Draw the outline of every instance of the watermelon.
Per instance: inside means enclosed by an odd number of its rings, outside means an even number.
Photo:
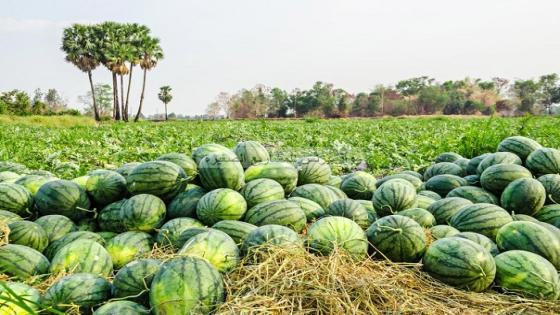
[[[228,188],[234,190],[239,190],[245,183],[245,177],[243,168],[241,164],[236,158],[232,159],[231,156],[224,154],[211,154],[202,159],[199,164],[199,174],[202,185],[205,189],[210,190],[221,188]]]
[[[378,218],[378,216],[373,205],[373,202],[369,200],[355,200],[358,202],[365,208],[368,213],[368,217],[370,222],[373,222],[377,220]]]
[[[467,186],[480,186],[480,176],[476,175],[468,175],[462,178],[467,182]]]
[[[523,178],[512,181],[504,190],[501,197],[501,203],[502,207],[510,212],[530,215],[534,214],[542,208],[546,199],[546,192],[544,186],[537,180],[530,178]]]
[[[434,240],[441,239],[446,237],[450,237],[459,233],[460,233],[459,230],[447,225],[435,225],[429,229],[431,235]]]
[[[121,268],[116,274],[113,280],[112,287],[112,293],[115,298],[124,298],[144,304],[147,302],[149,289],[154,276],[159,270],[162,263],[161,261],[154,259],[138,259],[130,262]]]
[[[298,185],[302,185],[314,183],[319,184],[326,184],[329,180],[332,174],[330,166],[322,159],[318,157],[305,157],[297,160],[295,164],[296,168],[298,171]]]
[[[409,218],[413,220],[423,227],[428,228],[436,225],[436,220],[434,216],[428,211],[424,209],[420,208],[411,208],[397,212],[398,215],[404,216]]]
[[[406,171],[402,171],[401,174],[404,174],[411,175],[421,180],[423,180],[423,175],[415,171],[409,170],[404,170]]]
[[[543,175],[552,174],[560,174],[560,150],[551,148],[543,148],[533,151],[527,158],[525,164],[530,171],[539,176]]]
[[[467,239],[472,241],[478,244],[484,248],[493,256],[499,255],[499,251],[497,245],[492,240],[485,236],[481,234],[472,232],[461,232],[456,234],[452,235],[452,237],[457,237]]]
[[[66,234],[59,239],[50,243],[45,252],[46,257],[52,259],[59,250],[65,246],[77,240],[91,240],[96,242],[102,245],[106,244],[105,243],[104,239],[99,235],[95,233],[87,231],[78,231],[74,232],[70,232]]]
[[[494,260],[491,254],[481,246],[469,240],[457,237],[447,237],[435,241],[427,249],[422,261],[424,270],[428,272],[431,276],[449,285],[475,292],[481,292],[488,288],[492,283],[495,277],[496,267]]]
[[[198,203],[196,213],[200,221],[207,225],[212,225],[222,220],[238,220],[243,217],[247,210],[247,203],[241,194],[231,189],[226,188],[222,188],[211,191],[203,196]]]
[[[347,195],[341,190],[340,189],[333,186],[326,185],[322,186],[324,187],[332,193],[336,198],[341,199],[348,199]]]
[[[496,285],[509,292],[516,292],[529,298],[533,298],[551,300],[557,300],[560,296],[560,282],[557,271],[553,265],[541,256],[533,253],[521,250],[511,250],[495,256],[496,270]]]
[[[127,200],[124,199],[119,201],[114,202],[106,206],[98,213],[97,220],[98,224],[101,229],[105,231],[109,231],[119,233],[126,231],[126,227],[124,226],[122,208]]]
[[[51,274],[70,273],[90,273],[105,276],[111,275],[113,268],[111,257],[105,248],[97,242],[83,239],[85,240],[77,240],[66,245],[57,251],[51,262],[50,269]]]
[[[153,195],[145,194],[140,194],[132,197],[124,202],[121,207],[121,216],[124,227],[128,230],[147,232],[151,232],[158,228],[162,225],[166,215],[166,210],[165,203],[159,198]]]
[[[247,207],[250,208],[260,203],[268,201],[284,199],[285,192],[282,186],[277,182],[273,180],[265,178],[256,179],[249,182],[239,191],[245,199],[247,203]]]
[[[64,311],[68,309],[72,306],[79,306],[79,313],[86,313],[94,306],[104,303],[110,298],[111,284],[104,278],[94,274],[86,273],[76,273],[64,277],[53,284],[44,294],[42,302],[46,305],[60,311]]]
[[[0,173],[0,183],[4,182],[7,183],[16,183],[14,182],[22,176],[18,174],[10,171],[3,171],[1,172]]]
[[[496,152],[498,153],[493,153],[484,158],[479,164],[477,168],[477,175],[481,176],[484,171],[489,167],[494,165],[503,164],[509,164],[522,165],[522,160],[516,155],[512,153],[506,152]]]
[[[197,175],[197,163],[190,157],[184,154],[180,153],[169,153],[160,156],[155,160],[166,161],[171,162],[182,168],[186,175],[189,180],[194,179]]]
[[[153,315],[196,314],[209,314],[217,305],[225,300],[225,291],[222,277],[215,267],[205,260],[195,257],[185,256],[168,260],[155,275],[152,281],[149,297]]]
[[[91,201],[100,206],[104,206],[124,198],[127,192],[126,180],[123,176],[116,172],[108,170],[95,170],[95,171],[88,173],[88,179],[86,183],[86,191],[90,197]]]
[[[371,225],[366,231],[367,237],[374,251],[377,251],[390,260],[394,262],[418,262],[426,250],[427,242],[423,228],[416,222],[412,219],[401,215],[389,215],[378,220]]]
[[[13,183],[23,186],[28,189],[32,196],[36,196],[35,195],[41,186],[46,183],[52,181],[57,180],[57,178],[53,177],[48,177],[37,175],[28,175],[20,177]]]
[[[87,231],[94,232],[98,231],[98,227],[96,219],[92,218],[84,218],[77,222],[78,231]]]
[[[107,231],[101,231],[97,232],[94,232],[98,235],[102,237],[105,243],[106,243],[113,238],[118,235],[118,233]]]
[[[218,153],[227,155],[233,159],[238,159],[235,153],[229,149],[222,145],[210,143],[211,144],[205,144],[197,148],[193,151],[192,156],[193,160],[198,164],[200,164],[201,160],[205,157],[211,154]]]
[[[554,204],[552,205],[548,205],[542,208],[534,214],[534,217],[539,220],[543,222],[545,222],[555,226],[560,229],[560,204]]]
[[[13,244],[17,244],[27,246],[41,252],[48,246],[49,240],[48,235],[42,227],[36,223],[29,221],[16,221],[8,225],[9,230],[8,239],[9,243]]]
[[[167,208],[167,219],[171,219],[181,217],[194,217],[196,214],[196,208],[200,199],[207,193],[203,188],[194,185],[183,192],[180,192],[169,204]]]
[[[527,221],[515,221],[501,227],[497,233],[496,242],[500,251],[517,250],[525,250],[539,255],[545,258],[553,264],[557,270],[560,270],[560,239],[550,231],[539,224]]]
[[[363,207],[361,203],[351,199],[342,199],[334,202],[329,205],[325,210],[325,215],[338,216],[345,217],[350,219],[357,223],[361,228],[366,229],[372,222],[369,214],[365,207]]]
[[[119,268],[139,257],[150,252],[152,248],[153,242],[151,235],[143,232],[133,231],[129,231],[120,234],[111,239],[106,246],[107,251],[111,257],[114,267],[118,269]]]
[[[85,175],[75,178],[71,179],[71,182],[77,183],[80,188],[81,188],[85,191],[87,187],[87,182],[89,178],[89,175]]]
[[[417,192],[417,197],[421,196],[429,198],[435,201],[442,199],[442,195],[441,197],[438,193],[428,190],[422,190]]]
[[[327,183],[324,184],[327,185],[332,186],[337,188],[341,188],[342,180],[343,180],[341,176],[331,175]]]
[[[126,178],[128,192],[133,195],[150,194],[159,197],[165,201],[170,201],[180,192],[184,191],[187,184],[188,178],[183,169],[173,163],[166,161],[153,161],[139,164],[130,172]]]
[[[227,273],[236,267],[240,261],[240,251],[234,240],[227,234],[221,231],[211,229],[206,232],[198,234],[187,241],[179,251],[177,254],[202,258],[210,262],[220,273]]]
[[[104,304],[95,311],[92,315],[117,315],[115,314],[122,315],[149,315],[150,313],[148,309],[141,305],[137,303],[130,301],[114,301]]]
[[[244,222],[240,221],[228,220],[223,220],[218,222],[212,226],[212,229],[218,230],[223,232],[230,236],[234,241],[238,245],[243,243],[243,241],[247,236],[251,232],[257,228],[257,226]]]
[[[47,274],[50,264],[48,259],[36,250],[26,246],[14,244],[8,244],[6,245],[0,246],[0,273],[13,277],[20,280],[25,280],[33,276]]]
[[[17,221],[24,220],[20,216],[12,212],[4,210],[0,210],[0,224],[8,224]]]
[[[521,160],[525,160],[532,152],[543,147],[540,144],[534,140],[526,137],[520,136],[514,136],[503,139],[499,144],[496,151],[503,152],[509,152],[517,155]]]
[[[404,174],[400,173],[402,174],[395,174],[386,176],[382,178],[377,181],[377,187],[381,186],[385,183],[391,180],[396,179],[402,179],[409,182],[410,183],[414,186],[416,191],[419,191],[424,189],[422,180],[412,175],[408,174]]]
[[[39,218],[35,220],[35,223],[42,227],[47,234],[48,242],[50,243],[57,240],[61,238],[68,233],[77,231],[77,226],[71,220],[64,216],[60,215],[48,215]]]
[[[499,205],[499,200],[495,195],[488,191],[482,188],[473,186],[463,186],[454,189],[448,193],[447,198],[452,197],[458,197],[469,200],[473,203],[489,203]]]
[[[376,179],[374,176],[362,171],[357,171],[345,177],[340,186],[340,189],[345,192],[348,197],[354,199],[371,199],[376,188]]]
[[[268,178],[276,181],[282,185],[286,194],[291,193],[295,188],[298,182],[298,171],[292,164],[285,162],[263,162],[250,166],[245,172],[245,180],[248,182],[255,179],[262,178]]]
[[[310,222],[317,219],[325,214],[325,210],[317,203],[311,200],[301,197],[289,197],[288,200],[296,203],[302,209],[306,216],[307,222]]]
[[[116,169],[115,171],[120,174],[124,177],[126,178],[131,172],[134,168],[143,163],[137,162],[131,162],[123,165]]]
[[[436,220],[437,224],[448,224],[449,219],[454,215],[460,211],[462,207],[473,204],[472,202],[466,199],[458,197],[449,197],[437,201],[430,205],[427,209],[433,215]]]
[[[32,207],[33,203],[33,198],[30,192],[23,186],[12,183],[0,183],[0,209],[9,211],[21,216],[28,216],[31,212]]]
[[[208,232],[211,229],[207,227],[191,227],[186,229],[185,229],[177,238],[175,242],[176,244],[176,248],[181,248],[190,240],[195,236],[202,233]],[[240,221],[235,221],[238,222]]]
[[[77,184],[71,181],[65,180],[55,180],[42,185],[35,196],[35,205],[41,215],[57,214],[66,216],[67,217],[74,221],[78,221],[81,219],[86,217],[90,211],[90,201],[85,191]]]
[[[463,169],[463,173],[466,174],[469,161],[469,159],[464,158],[460,158],[452,162],[453,163],[459,166]]]
[[[547,198],[545,204],[560,204],[560,174],[548,174],[542,176],[537,179],[544,187],[546,192]]]
[[[245,238],[241,246],[241,250],[244,254],[251,255],[258,253],[259,247],[264,246],[280,247],[290,249],[297,248],[301,248],[302,242],[297,233],[291,229],[284,226],[276,225],[263,225],[251,231]]]
[[[466,172],[467,175],[477,175],[477,169],[480,162],[490,155],[492,155],[490,153],[487,153],[480,155],[470,159],[467,165]]]
[[[367,238],[365,233],[359,225],[353,221],[344,217],[335,216],[323,218],[317,221],[310,226],[307,232],[306,241],[308,247],[313,251],[326,255],[330,255],[334,252],[341,250],[355,259],[363,259],[367,257],[368,243]]]
[[[20,174],[24,174],[28,171],[27,167],[21,164],[15,162],[5,161],[0,161],[0,172],[7,171],[9,171]]]
[[[507,185],[517,179],[524,178],[532,178],[531,172],[522,166],[514,164],[497,164],[487,168],[480,177],[481,186],[485,189],[492,192],[499,193],[503,191]]]
[[[39,314],[40,309],[41,296],[38,290],[26,284],[17,282],[12,282],[0,281],[0,314],[5,315]]]
[[[270,160],[270,156],[266,148],[259,143],[255,141],[243,141],[245,142],[240,142],[235,146],[233,150],[243,167],[245,169],[257,163],[263,162],[267,162]]]
[[[445,152],[440,154],[435,158],[435,162],[437,163],[444,162],[454,162],[457,160],[462,158],[462,156],[456,153],[452,152]]]
[[[414,207],[416,203],[416,190],[412,184],[405,180],[401,179],[394,179],[387,182],[380,186],[374,193],[372,200],[376,211],[380,217],[396,213],[398,211]]]
[[[27,174],[32,175],[36,175],[46,177],[56,177],[53,173],[45,170],[30,170],[32,171],[28,171]]]
[[[204,225],[196,219],[190,218],[184,217],[186,218],[176,218],[169,221],[164,224],[159,230],[156,236],[156,242],[163,246],[172,246],[179,249],[178,239],[181,234],[186,230],[193,227],[203,227]]]
[[[305,226],[307,221],[306,216],[302,209],[294,202],[286,200],[275,200],[273,201],[265,202],[257,205],[246,212],[244,219],[245,222],[258,226],[274,224],[288,227],[299,233]]]
[[[466,180],[461,177],[454,175],[446,174],[441,175],[437,175],[430,178],[425,184],[426,189],[438,193],[441,197],[445,197],[450,191],[458,187],[464,186],[468,185],[467,184]]]
[[[466,175],[464,170],[458,165],[450,162],[439,162],[427,168],[424,174],[424,179],[425,181],[429,180],[432,176],[447,174],[451,175],[455,175],[461,177]]]
[[[467,205],[449,219],[449,224],[462,232],[474,232],[482,234],[488,237],[492,240],[495,240],[499,229],[505,225],[513,221],[512,217],[501,207],[491,204],[480,203],[480,204]]]

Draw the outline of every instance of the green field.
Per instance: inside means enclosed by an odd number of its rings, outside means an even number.
[[[61,163],[70,162],[80,166],[77,173],[68,175],[80,175],[92,169],[115,167],[127,162],[151,160],[164,153],[173,152],[189,153],[198,146],[205,143],[219,143],[231,147],[241,140],[255,140],[265,144],[274,160],[284,160],[293,161],[299,157],[314,155],[322,157],[332,166],[334,173],[341,174],[350,171],[362,161],[366,161],[369,170],[376,174],[388,173],[401,168],[418,169],[430,163],[437,154],[446,151],[453,151],[469,158],[485,152],[493,152],[502,138],[512,135],[526,135],[549,147],[560,147],[560,119],[543,117],[519,118],[454,118],[444,117],[337,120],[302,120],[280,121],[259,120],[249,121],[181,121],[166,123],[109,123],[96,126],[89,120],[64,117],[48,119],[28,118],[12,120],[5,118],[0,120],[0,160],[10,160],[24,164],[31,168],[55,171]]]

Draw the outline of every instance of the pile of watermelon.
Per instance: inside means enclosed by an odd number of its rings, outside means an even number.
[[[60,179],[46,171],[29,170],[23,165],[6,161],[0,163],[0,272],[10,280],[0,282],[0,314],[17,314],[45,309],[67,311],[70,306],[79,307],[81,312],[99,314],[167,314],[210,313],[226,299],[223,275],[235,269],[244,257],[253,257],[258,264],[259,250],[271,245],[323,255],[342,251],[354,259],[387,259],[394,262],[419,263],[431,277],[454,287],[479,292],[491,289],[538,299],[558,300],[560,294],[560,150],[544,147],[530,138],[515,136],[503,140],[495,152],[466,159],[453,152],[442,153],[420,173],[410,170],[378,178],[362,170],[340,176],[333,174],[327,162],[318,157],[303,157],[294,162],[272,161],[265,147],[254,141],[240,142],[233,150],[218,144],[201,145],[190,155],[179,153],[165,154],[153,161],[128,163],[115,170],[98,169],[71,180]],[[35,286],[53,275],[56,280],[40,293]],[[172,254],[163,259],[154,258],[154,249],[164,249]]]

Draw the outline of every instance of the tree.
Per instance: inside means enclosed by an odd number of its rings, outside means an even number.
[[[498,95],[502,95],[500,94],[505,90],[509,83],[509,80],[504,78],[498,77],[493,77],[492,80],[496,89]]]
[[[98,83],[94,85],[95,98],[97,102],[97,107],[99,111],[99,115],[102,117],[110,117],[112,108],[112,98],[113,98],[111,85]],[[91,95],[91,91],[87,91],[86,95],[79,96],[79,101],[85,105],[84,111],[87,115],[92,115],[94,111],[92,102],[91,101],[92,97]]]
[[[434,113],[442,110],[448,102],[449,98],[446,92],[442,90],[440,86],[429,86],[424,88],[419,92],[417,101],[417,106],[420,110],[421,113],[433,114]]]
[[[171,90],[172,90],[170,86],[162,86],[161,88],[160,86],[160,91],[158,94],[158,96],[159,100],[163,102],[165,107],[165,120],[168,120],[167,108],[167,104],[172,100]]]
[[[40,115],[44,114],[47,110],[47,105],[43,100],[44,96],[42,91],[39,88],[34,91],[34,96],[32,100],[31,110],[32,114],[36,115]]]
[[[135,123],[139,119],[142,109],[145,92],[147,71],[152,70],[163,57],[163,51],[159,44],[159,39],[151,37],[146,35],[142,37],[140,50],[139,50],[142,57],[140,60],[139,64],[143,72],[143,80],[140,101],[138,110],[137,114],[135,118]]]
[[[539,92],[541,100],[547,114],[551,114],[551,105],[559,101],[560,101],[560,86],[556,84],[558,84],[559,78],[557,74],[553,73],[551,74],[544,75],[540,77],[538,82],[539,86]]]
[[[220,104],[216,101],[213,102],[207,105],[206,112],[207,115],[212,118],[217,118],[219,115],[221,111],[221,109]]]
[[[44,101],[45,101],[49,111],[54,113],[58,113],[63,111],[66,110],[67,106],[66,102],[56,89],[48,89],[48,90],[44,97]]]
[[[286,91],[276,87],[271,89],[270,95],[271,101],[270,99],[269,117],[286,117],[288,113],[289,108],[288,104],[289,100],[288,101],[289,96]]]
[[[0,94],[0,113],[4,113],[21,116],[27,115],[31,114],[31,100],[29,96],[26,92],[15,89],[10,91],[4,92]]]
[[[409,107],[412,105],[412,98],[416,96],[419,92],[427,86],[432,84],[435,80],[426,76],[420,76],[422,77],[417,77],[405,80],[399,81],[395,87],[401,94],[407,98]],[[418,115],[423,113],[421,110],[417,110]]]
[[[536,109],[533,108],[537,101],[537,93],[539,89],[539,84],[533,80],[529,79],[530,80],[516,80],[512,87],[512,92],[517,99],[519,103],[518,110],[521,112],[532,112]]]

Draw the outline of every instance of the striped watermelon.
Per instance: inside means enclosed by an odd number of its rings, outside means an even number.
[[[470,240],[478,244],[484,248],[493,256],[499,255],[499,251],[497,245],[492,240],[485,236],[481,234],[472,232],[459,232],[461,233],[454,234],[453,237],[458,237]]]
[[[426,250],[427,242],[423,228],[416,222],[412,219],[401,215],[389,215],[378,220],[371,225],[366,231],[367,237],[374,251],[378,251],[385,257],[394,262],[418,262]]]
[[[0,173],[0,183],[4,182],[5,183],[14,183],[22,176],[16,173],[9,171],[3,171],[1,172]]]
[[[495,195],[488,191],[482,188],[473,186],[463,186],[454,189],[448,193],[447,198],[452,197],[458,197],[469,200],[473,203],[488,203],[492,204],[499,205],[499,200]]]
[[[376,178],[372,175],[362,171],[357,171],[350,174],[345,177],[340,186],[340,189],[345,192],[348,197],[354,199],[371,199],[376,188]]]
[[[16,221],[8,225],[9,230],[8,239],[9,243],[27,246],[41,252],[47,247],[49,242],[48,235],[42,227],[36,223],[29,221]]]
[[[242,195],[234,190],[226,188],[222,188],[213,190],[203,196],[198,203],[196,213],[200,221],[207,225],[212,225],[222,220],[238,220],[243,217],[247,210],[247,204]]]
[[[38,290],[26,284],[17,282],[12,282],[0,281],[0,314],[5,315],[11,315],[38,314],[40,310],[41,295]]]
[[[181,234],[186,230],[193,227],[204,227],[204,225],[199,221],[194,218],[176,218],[169,221],[164,224],[158,231],[156,238],[157,243],[163,246],[172,246],[179,249],[181,245],[178,244],[178,239]]]
[[[435,162],[437,163],[444,162],[454,162],[457,160],[462,158],[462,156],[454,152],[445,152],[440,154],[435,158]]]
[[[560,239],[547,229],[539,224],[527,221],[515,221],[501,227],[497,233],[496,242],[500,251],[517,250],[525,250],[539,255],[545,258],[553,264],[557,270],[560,270]]]
[[[90,212],[90,201],[85,191],[77,184],[71,181],[65,180],[56,180],[43,184],[35,196],[35,205],[41,215],[57,214],[66,216],[67,217],[74,221],[78,221],[81,219],[86,217]]]
[[[501,196],[501,203],[502,207],[512,213],[518,213],[522,214],[533,215],[543,207],[546,199],[546,192],[544,186],[537,180],[530,178],[522,178],[513,181],[506,187]]]
[[[427,209],[433,215],[436,220],[437,224],[448,224],[449,219],[454,215],[460,211],[462,207],[474,204],[469,200],[458,197],[448,197],[437,201],[430,205]]]
[[[113,265],[111,257],[106,249],[98,243],[90,240],[76,240],[61,248],[55,255],[51,262],[50,271],[53,274],[68,273],[90,273],[108,277],[113,271]]]
[[[476,175],[468,175],[462,178],[467,182],[467,186],[480,186],[480,176]]]
[[[459,230],[447,225],[435,225],[429,229],[431,235],[434,240],[436,240],[441,239],[446,237],[450,237],[459,233],[460,233]]]
[[[20,174],[26,174],[28,170],[26,166],[15,162],[7,161],[0,161],[0,171],[9,171]]]
[[[312,224],[307,231],[306,242],[308,247],[314,251],[325,255],[329,255],[334,252],[340,250],[346,253],[355,259],[363,259],[367,257],[368,243],[367,238],[365,233],[359,225],[350,219],[343,217],[334,216],[323,218]]]
[[[192,156],[193,159],[198,165],[202,159],[208,155],[217,153],[224,154],[229,156],[233,159],[238,159],[234,152],[222,145],[218,144],[211,143],[209,144],[205,144],[197,148],[193,151]]]
[[[519,250],[511,250],[498,255],[494,258],[496,263],[496,285],[509,292],[515,292],[530,298],[553,300],[557,300],[560,296],[560,282],[557,271],[552,264],[542,257],[536,254],[530,252]]]
[[[490,155],[492,155],[490,153],[487,153],[480,155],[470,159],[467,165],[466,172],[467,175],[477,175],[477,170],[478,166],[481,162],[483,160]]]
[[[265,202],[257,205],[246,212],[244,219],[245,222],[258,226],[274,224],[288,227],[299,233],[305,226],[307,221],[306,216],[302,209],[297,205],[299,204],[286,200],[275,200],[273,201]]]
[[[291,229],[284,226],[276,225],[263,225],[251,231],[244,239],[241,247],[241,251],[249,256],[259,252],[259,248],[263,246],[269,246],[286,248],[290,249],[297,248],[301,248],[302,242],[297,233]]]
[[[365,208],[368,213],[368,217],[370,222],[373,222],[377,220],[378,218],[378,216],[373,205],[373,202],[369,200],[355,200],[358,202]]]
[[[560,204],[551,204],[553,205],[548,205],[544,207],[535,213],[534,216],[537,219],[543,222],[545,222],[555,226],[560,229]]]
[[[560,174],[560,150],[551,148],[542,148],[534,151],[528,156],[525,164],[530,171],[539,176],[541,175],[554,174]]]
[[[547,198],[545,204],[560,204],[560,174],[549,174],[541,176],[538,180],[544,187],[546,191]]]
[[[50,243],[57,240],[61,238],[68,233],[77,231],[77,226],[71,220],[64,216],[60,215],[48,215],[46,216],[40,217],[34,222],[43,228],[47,235],[49,244]]]
[[[196,208],[200,199],[207,193],[203,188],[194,185],[190,185],[190,189],[189,186],[186,191],[179,193],[169,204],[167,208],[167,219],[171,219],[181,217],[194,217],[196,214]]]
[[[32,196],[34,196],[42,185],[48,182],[53,181],[58,179],[54,177],[49,177],[37,175],[27,175],[25,176],[19,177],[14,183],[25,187],[30,192]]]
[[[0,209],[5,210],[12,212],[21,216],[28,216],[31,212],[32,207],[33,203],[33,198],[30,192],[24,187],[20,185],[13,183],[0,183]]]
[[[124,298],[144,304],[147,302],[149,289],[154,276],[159,270],[162,263],[161,261],[154,259],[138,259],[132,261],[121,268],[116,274],[112,283],[112,295],[117,298]]]
[[[512,153],[506,152],[496,152],[498,153],[493,153],[484,158],[479,164],[477,168],[477,175],[481,176],[484,171],[489,167],[494,165],[503,164],[511,164],[522,165],[522,160],[516,155]]]
[[[148,309],[141,305],[137,303],[130,301],[111,301],[113,302],[108,302],[97,309],[93,314],[94,315],[149,315],[150,313]]]
[[[223,220],[218,222],[212,226],[212,229],[218,230],[223,232],[230,236],[234,241],[238,245],[243,243],[243,241],[247,236],[251,232],[257,228],[255,225],[248,223],[240,221],[230,220]]]
[[[296,168],[298,171],[298,185],[302,185],[314,183],[319,184],[326,184],[329,180],[332,173],[330,166],[322,159],[318,157],[304,157],[297,160],[295,164]]]
[[[292,164],[285,162],[263,162],[250,166],[245,172],[245,180],[249,182],[255,179],[262,178],[268,178],[276,181],[282,185],[286,194],[291,193],[296,187],[298,180],[298,171]]]
[[[92,218],[84,218],[77,222],[77,226],[79,231],[85,231],[96,232],[98,231],[98,227],[96,219]]]
[[[437,175],[430,178],[425,184],[425,189],[438,193],[441,197],[445,197],[450,191],[458,187],[464,186],[468,185],[467,184],[466,180],[461,177],[454,175],[446,174],[441,175]]]
[[[284,199],[285,192],[282,186],[277,182],[273,180],[264,178],[253,180],[247,183],[240,191],[247,203],[247,207],[250,208],[260,203],[268,201]]]
[[[503,152],[509,152],[517,155],[521,160],[525,160],[532,152],[543,147],[540,144],[534,140],[526,137],[520,136],[514,136],[503,139],[499,144],[496,151]]]
[[[87,187],[87,182],[89,178],[89,175],[86,175],[82,176],[71,179],[71,182],[77,183],[80,188],[81,188],[85,191]]]
[[[434,216],[430,212],[425,209],[419,208],[411,208],[397,212],[398,215],[404,216],[409,218],[413,220],[423,227],[428,228],[436,225],[436,220]]]
[[[78,231],[72,232],[66,234],[59,239],[50,243],[45,252],[46,257],[52,259],[59,250],[65,246],[77,240],[91,240],[103,245],[105,244],[105,240],[99,235],[95,233],[87,231]]]
[[[470,160],[465,158],[460,158],[452,162],[453,163],[459,166],[463,169],[463,173],[466,174],[467,174],[466,172],[468,165],[468,164]]]
[[[212,154],[205,157],[199,162],[199,175],[202,185],[205,189],[210,190],[221,188],[228,188],[234,190],[239,190],[245,183],[244,171],[240,162],[235,158],[232,159],[228,154],[221,154]]]
[[[225,293],[223,279],[219,272],[209,263],[206,260],[194,257],[184,256],[168,260],[155,275],[151,284],[150,295],[150,304],[153,315],[192,314],[207,314],[213,311],[217,304],[225,301]]]
[[[423,180],[423,175],[415,171],[410,170],[407,170],[403,171],[399,174],[404,174],[411,175],[421,180]]]
[[[76,305],[80,308],[79,313],[86,313],[90,312],[91,308],[95,306],[103,303],[110,298],[111,284],[105,279],[97,275],[86,273],[77,273],[63,277],[52,285],[44,294],[42,302],[46,305],[60,311],[68,310],[71,306]]]
[[[20,216],[12,212],[4,210],[0,210],[0,224],[8,224],[16,221],[20,221],[24,219],[20,217]]]
[[[435,201],[440,200],[442,199],[442,195],[441,197],[438,193],[428,190],[422,190],[417,192],[417,196],[422,196],[427,197]]]
[[[123,165],[116,169],[115,171],[120,174],[124,177],[126,178],[131,172],[134,168],[143,163],[137,162],[131,162]]]
[[[423,264],[423,269],[428,272],[431,276],[449,285],[471,291],[480,292],[488,288],[492,283],[495,277],[496,267],[494,260],[491,254],[481,246],[469,240],[457,237],[446,237],[438,240],[432,243],[428,248],[422,260]]]
[[[388,215],[390,215],[402,210],[415,207],[416,203],[416,190],[412,184],[405,180],[401,179],[394,179],[387,182],[380,186],[374,193],[372,200],[377,214],[382,217]]]
[[[120,234],[111,239],[106,246],[107,251],[111,257],[114,267],[117,269],[123,266],[137,258],[151,251],[153,243],[151,235],[143,232],[133,231],[129,231]]]
[[[382,178],[377,181],[377,187],[381,186],[385,183],[391,180],[396,179],[401,179],[407,181],[412,184],[415,188],[416,192],[424,189],[422,180],[413,175],[400,173],[401,174],[395,174],[386,176]]]
[[[342,178],[341,176],[331,175],[328,182],[324,184],[327,185],[332,186],[337,188],[341,188],[341,184],[343,179]]]
[[[302,209],[306,216],[308,222],[310,222],[317,219],[325,214],[325,210],[317,203],[309,199],[301,197],[289,197],[288,200],[296,203]]]
[[[194,179],[197,175],[198,172],[197,167],[197,163],[190,157],[184,154],[180,153],[169,153],[160,156],[155,160],[166,161],[171,162],[182,168],[186,175],[189,180]]]
[[[118,235],[118,233],[107,231],[102,231],[98,232],[94,232],[97,234],[102,237],[105,243],[106,243],[113,238]]]
[[[121,207],[121,214],[124,227],[128,230],[147,232],[151,232],[158,228],[162,225],[166,215],[166,210],[165,203],[159,198],[153,195],[145,194],[140,194],[132,197],[124,202]]]
[[[197,235],[188,240],[178,252],[179,255],[183,255],[202,258],[211,263],[219,272],[226,273],[237,267],[240,261],[240,252],[234,240],[227,234],[219,230],[209,229],[208,231]]]
[[[492,240],[495,240],[499,229],[505,225],[513,221],[512,217],[501,207],[491,204],[480,203],[479,204],[468,205],[464,207],[457,213],[450,218],[449,224],[462,232],[474,232],[482,234],[488,237]]]
[[[207,227],[191,227],[186,229],[177,237],[176,242],[176,247],[180,249],[181,248],[191,239],[197,235],[203,233],[207,232],[211,229]]]
[[[125,178],[117,172],[108,170],[95,170],[95,171],[88,173],[88,179],[86,183],[86,190],[92,202],[99,206],[104,206],[124,198],[127,192],[127,183]]]
[[[151,161],[136,166],[129,174],[126,178],[128,192],[133,195],[150,194],[159,197],[165,201],[171,200],[180,192],[184,191],[187,184],[187,176],[182,168],[173,163],[166,161]]]
[[[517,179],[524,178],[532,178],[531,172],[522,166],[514,164],[496,164],[485,169],[485,170],[480,177],[481,186],[485,189],[492,192],[499,193],[503,191],[507,185]]]
[[[243,167],[245,169],[257,163],[263,162],[267,162],[270,160],[270,156],[266,148],[259,143],[255,141],[243,141],[245,142],[240,142],[235,146],[233,150]]]
[[[430,205],[434,203],[436,200],[433,199],[426,196],[417,194],[416,201],[415,201],[417,209],[418,208],[427,209]]]
[[[39,252],[29,247],[15,244],[8,244],[6,245],[0,246],[0,274],[4,274],[20,280],[25,280],[36,275],[46,275],[49,271],[49,260]]]
[[[426,181],[433,177],[437,175],[441,175],[446,174],[455,175],[461,177],[466,175],[464,170],[458,165],[450,162],[439,162],[427,168],[424,174],[424,180]]]
[[[119,233],[126,231],[126,227],[124,225],[122,209],[123,206],[127,200],[124,199],[119,201],[114,202],[106,206],[98,213],[97,220],[99,226],[101,230],[114,232]]]
[[[336,198],[341,199],[348,199],[347,195],[340,189],[333,186],[326,185],[322,186],[324,187],[332,193]]]
[[[361,228],[366,229],[372,222],[369,214],[365,207],[361,206],[363,205],[357,201],[350,199],[342,199],[334,202],[329,205],[325,210],[325,214],[327,215],[345,217],[350,219],[357,223]]]

